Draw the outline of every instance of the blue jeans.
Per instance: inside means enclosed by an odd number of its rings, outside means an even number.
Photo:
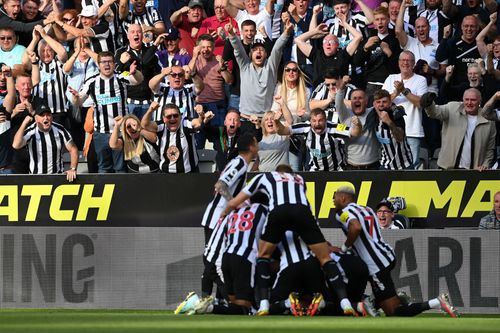
[[[239,108],[240,102],[240,96],[238,95],[231,94],[229,100],[228,110],[229,109],[235,109],[239,111],[240,107]]]
[[[98,164],[98,173],[126,173],[123,151],[112,150],[109,145],[109,139],[112,134],[108,134],[95,132],[93,134],[93,142],[97,158]]]
[[[214,127],[218,127],[223,126],[227,110],[227,106],[226,101],[222,100],[217,102],[207,103],[200,103],[203,105],[205,112],[211,111],[214,113],[214,117],[210,122],[210,126]],[[203,149],[205,145],[205,142],[207,138],[204,129],[202,128],[199,133],[195,134],[196,148],[199,149]]]
[[[413,158],[413,163],[410,169],[417,169],[420,164],[420,156],[421,138],[415,137],[407,137],[407,140],[411,150]]]
[[[0,174],[6,175],[9,174],[15,174],[15,170],[13,169],[0,169]]]
[[[129,103],[131,104],[127,104],[128,109],[128,113],[136,115],[140,121],[148,109],[150,105],[151,104],[137,104]]]

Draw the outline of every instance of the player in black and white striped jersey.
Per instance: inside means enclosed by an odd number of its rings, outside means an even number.
[[[277,245],[282,239],[286,230],[296,231],[313,252],[321,263],[329,284],[336,293],[341,301],[341,306],[346,315],[356,315],[347,297],[344,284],[339,278],[340,273],[334,261],[330,258],[328,245],[315,219],[312,214],[310,206],[306,196],[306,189],[304,179],[299,175],[293,174],[290,165],[279,165],[276,172],[263,173],[256,176],[249,183],[236,197],[229,201],[220,217],[224,217],[246,200],[258,192],[265,194],[269,201],[269,217],[264,227],[264,231],[259,242],[259,252],[256,269],[257,285],[260,300],[258,315],[269,315],[269,298],[271,269],[270,264],[270,259]]]
[[[78,162],[78,150],[73,142],[70,134],[62,125],[52,122],[52,113],[48,106],[43,104],[38,105],[34,113],[35,123],[27,127],[32,120],[32,116],[26,116],[14,137],[13,142],[13,147],[18,150],[27,145],[29,151],[30,161],[29,165],[31,174],[59,174],[64,173],[62,155],[65,149],[69,152],[71,157],[70,168],[66,173],[68,181],[72,182],[76,177],[76,170]]]
[[[127,33],[129,24],[134,24],[145,25],[149,26],[154,27],[154,34],[159,35],[165,33],[166,29],[165,24],[159,12],[156,8],[152,7],[146,7],[146,0],[136,0],[132,2],[133,9],[129,11],[127,16],[123,23],[123,29],[125,34]]]
[[[86,98],[90,96],[94,103],[94,128],[93,141],[98,161],[98,168],[100,173],[111,172],[125,172],[126,169],[123,160],[123,151],[112,151],[109,145],[109,141],[114,125],[114,118],[120,116],[124,116],[128,113],[126,100],[127,96],[126,91],[126,85],[138,85],[143,78],[141,73],[136,70],[136,64],[132,63],[129,72],[118,75],[114,73],[115,62],[114,61],[114,54],[110,52],[101,52],[98,56],[99,73],[88,78],[84,83],[79,92],[68,86],[69,91],[73,94],[73,105],[80,105]]]
[[[326,116],[324,111],[320,109],[313,109],[311,113],[310,121],[302,123],[295,124],[289,127],[285,127],[278,121],[278,134],[283,135],[304,135],[309,153],[310,157],[309,167],[311,171],[341,171],[345,166],[346,157],[344,145],[344,140],[361,135],[361,124],[357,116],[352,117],[352,122],[354,126],[350,128],[342,124],[335,124],[326,120]]]
[[[397,295],[390,271],[395,267],[396,257],[392,248],[384,240],[381,233],[377,216],[371,208],[355,204],[355,189],[346,185],[338,188],[334,195],[334,202],[337,214],[336,219],[340,224],[347,238],[340,248],[340,253],[348,253],[351,249],[366,263],[370,275],[369,279],[375,298],[376,305],[382,308],[387,316],[414,316],[432,308],[441,309],[454,318],[458,315],[451,305],[446,294],[442,294],[438,297],[422,303],[403,304]]]
[[[239,137],[237,143],[239,155],[233,159],[226,165],[214,187],[214,198],[208,205],[203,216],[201,224],[204,228],[206,250],[204,256],[205,269],[202,278],[202,297],[208,297],[212,292],[213,283],[216,279],[216,274],[215,263],[218,257],[222,254],[220,241],[221,239],[219,226],[221,213],[226,206],[228,201],[238,194],[246,183],[246,176],[249,163],[256,158],[258,150],[258,143],[250,132]],[[219,233],[215,238],[211,237],[212,233]]]
[[[291,312],[294,316],[313,316],[319,313],[331,315],[341,315],[339,301],[328,290],[321,267],[318,261],[312,254],[307,246],[295,232],[287,231],[283,240],[277,247],[281,252],[279,272],[271,293],[271,301],[270,314],[287,314]],[[362,307],[368,306],[362,302],[362,298],[368,278],[368,270],[365,263],[358,256],[348,255],[340,255],[331,251],[330,257],[336,262],[346,289],[349,300],[354,304],[363,303]],[[301,302],[309,296],[311,301]],[[375,311],[370,309],[373,315]]]
[[[166,104],[171,103],[177,105],[181,111],[182,116],[191,119],[196,118],[196,112],[194,111],[195,103],[195,98],[204,88],[204,84],[200,77],[196,75],[192,77],[193,83],[191,84],[185,84],[185,71],[183,67],[178,65],[173,65],[175,66],[163,68],[160,74],[153,77],[150,81],[149,85],[155,96],[154,100],[160,104],[159,112],[156,112],[153,116],[153,120],[158,121],[162,119],[161,111]],[[165,83],[165,77],[168,77]]]
[[[386,90],[380,89],[374,93],[373,98],[374,99],[373,106],[378,116],[378,122],[375,129],[375,133],[381,145],[381,156],[380,163],[382,168],[392,170],[409,169],[413,164],[413,157],[406,137],[405,130],[404,109],[396,108],[392,108],[391,95]]]
[[[238,315],[251,313],[254,303],[254,277],[256,260],[258,248],[257,244],[261,234],[263,226],[267,218],[268,211],[266,205],[266,197],[262,195],[256,195],[250,199],[250,204],[244,206],[237,210],[232,211],[227,217],[218,223],[210,239],[204,255],[207,260],[212,260],[220,269],[219,274],[223,275],[225,290],[227,294],[228,305],[214,304],[214,298],[210,295],[205,296],[194,308],[197,314],[211,313],[218,314],[231,314]]]

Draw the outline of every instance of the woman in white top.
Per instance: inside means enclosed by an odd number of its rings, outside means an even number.
[[[306,85],[307,78],[294,61],[290,61],[285,64],[281,82],[276,86],[275,95],[281,97],[281,103],[277,102],[276,97],[272,107],[272,111],[277,112],[281,112],[283,107],[287,107],[293,118],[293,123],[303,122],[308,120],[310,116],[310,110],[308,101],[310,97],[310,92]],[[304,163],[305,151],[305,145],[298,140],[294,140],[290,146],[290,151],[289,158],[291,167],[295,171],[301,171]]]
[[[282,136],[277,134],[277,120],[275,118],[275,113],[271,111],[267,111],[264,115],[261,121],[262,139],[259,143],[259,150],[258,154],[259,160],[259,164],[258,171],[265,172],[275,171],[276,167],[281,164],[289,164],[289,159],[288,157],[290,140],[288,136]]]

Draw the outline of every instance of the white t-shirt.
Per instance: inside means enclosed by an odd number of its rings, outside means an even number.
[[[434,40],[429,44],[424,46],[418,39],[408,36],[407,45],[402,49],[410,51],[415,55],[415,61],[422,59],[426,61],[432,69],[436,70],[439,69],[440,65],[435,59],[436,51],[439,45]],[[430,92],[439,93],[437,79],[433,76],[432,82],[428,89]]]
[[[393,100],[393,103],[404,107],[406,114],[404,117],[405,121],[405,133],[407,137],[424,137],[424,132],[422,124],[422,110],[409,101],[402,93]],[[417,96],[421,96],[428,91],[427,81],[423,76],[415,74],[408,80],[403,80],[404,86],[412,91],[410,92]],[[401,81],[401,74],[390,74],[384,82],[382,89],[384,89],[391,93],[395,90],[394,83],[396,81]]]
[[[472,155],[471,157],[472,149],[472,136],[474,132],[477,122],[477,115],[467,115],[468,122],[462,149],[462,153],[460,159],[459,168],[472,169]]]
[[[246,20],[251,20],[255,22],[257,30],[258,30],[260,26],[264,25],[267,34],[269,38],[272,38],[272,15],[268,13],[266,9],[262,9],[258,14],[254,15],[249,14],[246,10],[239,10],[235,18],[239,26],[240,31],[242,31],[241,23]],[[257,32],[255,39],[263,39],[262,33]]]

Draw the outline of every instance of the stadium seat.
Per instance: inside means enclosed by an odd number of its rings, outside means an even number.
[[[86,159],[84,155],[83,156],[83,151],[79,151],[78,154],[78,161],[77,174],[88,173],[88,168]],[[63,158],[64,170],[68,170],[70,167],[70,162],[71,160],[69,152],[65,152],[62,157]]]
[[[215,150],[207,149],[199,149],[197,151],[199,159],[199,165],[200,173],[211,173],[215,172],[216,166],[216,152]]]
[[[420,164],[419,168],[420,170],[424,169],[428,169],[429,165],[429,152],[427,148],[421,147],[420,150]]]

